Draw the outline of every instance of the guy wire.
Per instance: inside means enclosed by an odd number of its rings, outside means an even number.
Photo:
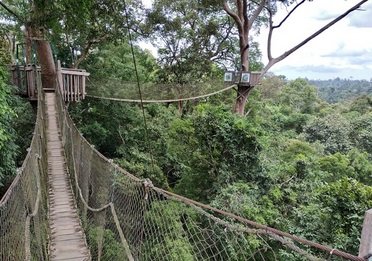
[[[127,26],[128,30],[128,34],[130,46],[131,48],[132,58],[134,66],[136,78],[138,91],[140,100],[140,105],[142,112],[144,124],[145,132],[145,143],[146,143],[150,153],[152,171],[155,173],[155,166],[154,162],[153,151],[151,146],[149,142],[149,138],[148,131],[147,123],[144,106],[143,99],[142,91],[141,89],[138,70],[137,68],[137,64],[134,52],[133,42],[132,40],[131,29],[129,21],[129,14],[127,8],[126,0],[123,0],[124,8],[126,19]]]

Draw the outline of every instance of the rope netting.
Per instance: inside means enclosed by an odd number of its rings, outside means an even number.
[[[178,83],[168,84],[142,83],[141,86],[142,98],[142,102],[147,103],[166,103],[207,98],[231,89],[236,85],[227,86],[223,84],[225,83],[217,80],[208,82],[198,83],[176,84]],[[126,82],[116,79],[105,79],[104,81],[95,79],[88,81],[87,88],[89,93],[88,97],[136,103],[141,103],[141,98],[139,96],[137,83]]]
[[[21,168],[17,171],[17,175],[13,182],[0,202],[0,260],[4,261],[25,260],[48,260],[48,232],[47,209],[47,165],[45,137],[45,129],[43,97],[39,91],[39,104],[37,112],[37,118],[33,137],[30,148]],[[40,77],[37,77],[38,85],[41,86]]]
[[[293,236],[289,234],[259,224],[163,190],[152,185],[151,181],[139,179],[122,169],[99,153],[96,149],[83,138],[69,116],[61,99],[59,99],[58,108],[67,163],[77,205],[93,260],[342,260],[343,258],[351,260],[364,260],[355,256]]]

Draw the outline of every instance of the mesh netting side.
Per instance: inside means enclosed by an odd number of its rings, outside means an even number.
[[[39,90],[39,104],[37,114],[37,118],[32,142],[25,160],[22,166],[18,171],[17,176],[0,202],[0,260],[47,260],[48,239],[47,238],[48,227],[47,218],[47,191],[46,186],[47,170],[47,166],[44,135],[45,135],[45,127],[43,118],[44,107],[42,94]],[[40,87],[40,79],[38,81]]]

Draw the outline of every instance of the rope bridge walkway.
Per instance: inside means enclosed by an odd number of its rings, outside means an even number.
[[[63,148],[58,129],[55,104],[55,93],[45,93],[47,124],[47,140],[49,184],[49,225],[51,229],[50,240],[52,243],[50,247],[50,252],[51,260],[87,260],[89,257],[89,252],[87,248],[86,243],[80,224],[78,215],[74,205],[73,197],[69,181],[66,174],[66,170],[63,152]]]
[[[142,180],[125,171],[101,154],[81,135],[67,112],[62,93],[64,82],[58,76],[58,86],[54,92],[44,93],[41,87],[40,80],[37,76],[38,111],[34,135],[27,156],[14,181],[0,203],[0,260],[8,261],[21,260],[237,260],[367,260],[362,257],[358,257],[254,222],[224,211],[191,200],[153,186],[150,180]]]

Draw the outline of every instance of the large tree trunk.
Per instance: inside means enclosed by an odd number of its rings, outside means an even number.
[[[35,42],[37,56],[41,67],[41,79],[43,88],[52,88],[54,89],[56,85],[56,70],[54,61],[51,47],[49,41],[42,39],[41,34],[38,29],[34,30],[32,30],[33,34],[33,39]]]
[[[249,70],[249,49],[248,36],[248,32],[246,29],[242,28],[239,36],[240,40],[241,70],[243,72],[248,72]],[[247,85],[246,83],[244,84],[239,83],[238,85],[238,89],[237,96],[235,103],[234,110],[236,114],[243,116],[245,112],[245,107],[251,88],[252,90],[251,86]]]
[[[251,12],[251,16],[248,15],[250,4],[254,1],[242,0],[238,0],[235,2],[236,10],[235,12],[230,8],[227,0],[224,0],[223,5],[224,9],[229,16],[234,20],[237,26],[239,33],[240,48],[241,62],[241,72],[249,72],[249,33],[251,29],[254,22],[262,11],[266,4],[266,0],[257,1],[255,10]],[[246,83],[244,84],[239,83],[238,88],[238,92],[237,97],[234,108],[236,113],[243,116],[244,114],[244,110],[250,91],[253,87]]]
[[[31,28],[30,26],[26,26],[26,27],[23,33],[24,33],[25,43],[25,63],[27,64],[31,64],[32,62],[32,47],[31,32]]]
[[[36,43],[36,50],[38,58],[41,68],[41,76],[42,84],[43,88],[51,88],[55,89],[56,83],[56,71],[53,57],[51,48],[49,42],[45,40],[37,40]]]
[[[245,112],[245,106],[251,90],[252,89],[251,86],[244,86],[240,84],[238,86],[238,92],[237,97],[235,103],[234,111],[239,115],[243,116]]]

